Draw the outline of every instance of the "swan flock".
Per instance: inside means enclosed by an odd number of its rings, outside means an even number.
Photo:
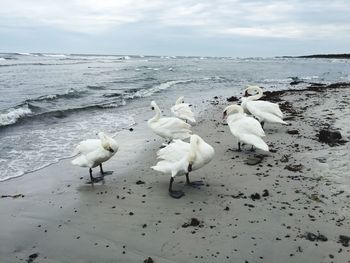
[[[188,174],[200,169],[206,165],[214,158],[215,152],[213,147],[197,134],[193,134],[192,130],[192,125],[196,123],[195,115],[191,109],[190,105],[184,102],[184,97],[180,96],[170,109],[174,116],[172,117],[163,117],[162,112],[155,101],[151,101],[151,108],[156,114],[147,121],[148,127],[157,135],[164,139],[166,143],[161,146],[156,155],[158,162],[150,168],[161,173],[170,175],[168,191],[170,196],[174,198],[180,198],[185,195],[183,191],[173,189],[173,184],[175,177],[186,176],[186,185],[191,187],[198,188],[203,185],[203,181],[191,181]],[[288,124],[283,119],[283,114],[277,104],[266,101],[259,100],[263,95],[262,89],[257,86],[249,86],[244,92],[244,96],[241,100],[241,105],[229,105],[223,111],[223,116],[227,123],[231,133],[238,143],[238,151],[241,151],[242,144],[251,145],[252,149],[256,148],[263,151],[268,152],[270,148],[262,138],[265,138],[264,123],[273,123]],[[97,139],[88,139],[80,142],[76,147],[73,154],[78,156],[72,160],[72,164],[77,166],[89,168],[89,173],[92,184],[103,180],[104,173],[102,164],[112,158],[117,152],[119,147],[115,139],[100,131]],[[99,166],[101,175],[100,177],[93,177],[92,172],[92,168]]]

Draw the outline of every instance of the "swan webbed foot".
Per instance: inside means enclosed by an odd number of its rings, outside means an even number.
[[[192,183],[189,179],[189,173],[187,173],[186,176],[186,185],[190,186],[194,188],[201,188],[199,187],[204,185],[203,181],[199,180],[201,181],[192,181]]]
[[[178,199],[185,195],[183,191],[179,190],[171,190],[173,191],[169,191],[169,195],[173,198]]]
[[[94,177],[92,182],[95,183],[97,183],[101,181],[104,181],[104,176],[100,176],[98,177]]]
[[[170,178],[169,187],[169,195],[174,198],[177,199],[182,198],[180,197],[184,196],[184,192],[180,190],[173,190],[172,187],[174,180],[174,178],[172,177]]]
[[[93,185],[94,183],[98,183],[102,181],[103,183],[104,181],[104,177],[102,176],[98,177],[93,177],[89,179],[91,180],[87,182],[87,184],[91,184]]]
[[[200,180],[200,181],[185,182],[187,183],[185,184],[194,188],[199,188],[204,185],[204,182]]]
[[[91,181],[86,183],[89,184],[90,184],[94,185],[92,184],[97,183],[101,181],[105,182],[104,181],[104,174],[102,174],[102,176],[97,177],[93,177],[92,174],[92,170],[93,169],[89,168],[90,180]]]

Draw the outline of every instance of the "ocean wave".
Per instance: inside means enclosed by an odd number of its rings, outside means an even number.
[[[33,55],[31,53],[23,52],[19,52],[14,54],[18,55],[29,56]]]
[[[62,58],[67,58],[68,56],[64,54],[40,54],[45,57]]]
[[[86,93],[86,90],[79,90],[71,88],[64,93],[60,94],[52,94],[41,96],[36,98],[28,99],[24,101],[18,105],[12,108],[8,109],[4,112],[0,114],[0,126],[6,126],[15,124],[20,121],[27,119],[34,118],[40,116],[49,116],[51,115],[55,117],[65,116],[65,112],[72,112],[76,110],[82,110],[92,108],[98,108],[99,106],[98,104],[85,107],[81,107],[58,110],[46,111],[40,106],[40,102],[53,101],[59,99],[67,99],[76,98],[82,96],[82,94]],[[105,104],[101,104],[101,109]]]
[[[83,61],[78,61],[80,62],[63,63],[44,63],[40,62],[30,63],[16,63],[12,64],[0,65],[0,67],[9,67],[26,66],[54,66],[69,65],[84,64],[89,62]]]
[[[105,86],[97,85],[87,85],[86,88],[88,89],[95,90],[99,90],[107,88]]]
[[[27,106],[29,105],[24,105],[21,107],[13,108],[6,111],[8,112],[2,113],[0,115],[0,126],[5,126],[10,125],[16,123],[19,119],[23,118],[32,114],[32,110]]]
[[[165,90],[166,90],[178,84],[186,84],[194,81],[192,80],[171,80],[173,81],[168,81],[152,87],[153,88],[145,89],[140,89],[133,93],[128,94],[124,95],[125,100],[126,99],[130,99],[139,98],[148,97],[154,94],[155,93]]]
[[[120,84],[128,84],[133,83],[148,82],[157,81],[157,79],[152,77],[137,77],[133,78],[122,78],[115,80],[111,81],[111,83]]]
[[[110,93],[106,94],[104,94],[102,95],[107,98],[120,97],[124,95],[121,93]]]
[[[50,101],[63,98],[66,99],[75,98],[80,97],[88,91],[84,89],[77,89],[71,88],[60,94],[54,94],[44,95],[36,98],[24,100],[23,104],[35,103],[34,102]]]
[[[0,114],[0,127],[12,125],[17,124],[20,120],[21,122],[40,118],[40,119],[45,118],[52,118],[50,117],[59,118],[64,118],[74,113],[91,110],[97,109],[114,108],[122,105],[124,103],[102,103],[100,104],[95,104],[86,106],[70,108],[60,110],[56,110],[40,112],[40,110],[34,111],[33,112],[33,108],[41,108],[37,107],[28,104],[27,108],[23,107],[15,109],[6,113]]]

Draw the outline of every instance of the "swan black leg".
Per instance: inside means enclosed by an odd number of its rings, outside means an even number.
[[[89,168],[89,171],[91,182],[93,182],[94,178],[92,175],[92,170],[93,169]]]
[[[204,185],[203,181],[195,181],[191,182],[189,179],[189,173],[187,173],[186,176],[186,184],[190,186],[195,188],[199,188],[199,187]]]
[[[251,152],[255,152],[255,149],[253,145],[252,145],[250,150]]]
[[[242,143],[238,142],[238,150],[239,152],[242,151],[241,148],[241,144]]]
[[[174,198],[177,199],[182,198],[180,197],[184,196],[184,192],[179,190],[180,191],[173,190],[172,187],[174,180],[174,178],[172,177],[170,178],[169,189],[169,195]]]
[[[95,179],[92,175],[92,169],[90,168],[89,167],[89,171],[91,183],[93,186],[93,184],[95,181]]]
[[[100,166],[100,171],[103,176],[104,174],[104,172],[102,167],[102,163],[98,166]]]
[[[104,180],[104,172],[102,166],[102,164],[100,164],[100,169],[102,176],[98,177],[93,177],[92,174],[92,168],[89,168],[89,172],[90,176],[91,184],[93,184]]]

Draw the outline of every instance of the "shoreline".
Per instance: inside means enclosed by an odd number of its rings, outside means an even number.
[[[338,91],[350,87],[350,85],[337,83],[322,87],[266,92],[269,101],[279,101],[290,125],[286,126],[267,124],[265,140],[273,150],[269,153],[243,151],[239,153],[235,151],[237,145],[221,117],[222,108],[232,103],[227,101],[230,94],[207,101],[207,105],[193,131],[214,147],[217,152],[212,162],[190,175],[194,179],[203,179],[206,185],[200,189],[192,189],[183,186],[184,178],[179,177],[175,179],[174,187],[183,189],[186,195],[178,201],[169,197],[167,191],[169,177],[148,168],[156,163],[156,152],[163,141],[148,129],[144,118],[139,117],[133,131],[124,130],[115,137],[121,144],[120,150],[105,166],[105,171],[115,171],[112,175],[107,176],[105,184],[86,185],[88,170],[70,165],[70,159],[64,160],[28,175],[5,181],[0,183],[0,195],[25,195],[14,198],[1,198],[2,212],[0,220],[3,226],[0,251],[2,262],[24,262],[34,257],[33,262],[142,262],[150,256],[154,262],[308,262],[349,262],[348,256],[350,251],[345,239],[339,236],[350,237],[348,215],[349,210],[350,182],[346,177],[350,164],[346,157],[349,151],[349,143],[334,146],[318,142],[317,135],[320,124],[329,124],[334,129],[339,129],[345,141],[350,139],[348,102],[350,95]],[[256,156],[261,156],[261,162],[254,165],[246,164],[247,160]]]

